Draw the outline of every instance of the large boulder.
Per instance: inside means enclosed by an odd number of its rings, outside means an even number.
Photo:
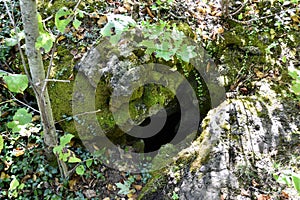
[[[216,108],[210,111],[202,123],[202,133],[188,148],[184,149],[175,157],[173,164],[160,170],[152,173],[153,177],[144,188],[142,193],[139,198],[147,200],[152,199],[171,199],[175,192],[181,200],[200,199],[276,199],[284,196],[288,196],[292,199],[298,199],[296,190],[287,190],[282,193],[280,187],[272,175],[286,168],[283,166],[277,169],[274,166],[282,165],[299,174],[300,170],[299,165],[300,145],[300,123],[299,108],[293,100],[287,100],[272,90],[273,85],[271,81],[263,80],[256,83],[257,90],[255,95],[251,96],[237,96],[226,100]]]

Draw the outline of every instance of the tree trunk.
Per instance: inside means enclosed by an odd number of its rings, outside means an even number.
[[[56,127],[55,128],[51,105],[48,93],[47,88],[43,91],[43,86],[45,82],[45,72],[44,68],[41,54],[39,50],[35,48],[35,44],[39,34],[37,14],[36,1],[34,0],[21,0],[20,3],[23,25],[25,33],[26,53],[30,70],[31,77],[32,81],[32,85],[36,96],[41,117],[43,126],[44,136],[44,141],[47,147],[46,153],[51,153],[53,147],[57,145]],[[64,176],[67,176],[67,170],[65,164],[58,160],[59,166],[62,167],[61,171]]]

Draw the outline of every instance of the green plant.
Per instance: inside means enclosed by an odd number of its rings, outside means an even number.
[[[60,138],[60,144],[57,146],[53,148],[53,152],[57,155],[58,155],[59,159],[65,162],[73,163],[77,163],[82,161],[81,160],[75,156],[74,152],[69,149],[68,150],[67,144],[69,144],[71,140],[71,139],[75,136],[71,134],[67,134],[61,137]]]
[[[175,23],[171,27],[168,23],[161,20],[158,24],[151,24],[148,22],[142,22],[143,29],[143,33],[146,39],[141,42],[139,46],[146,48],[145,53],[150,55],[155,53],[155,57],[164,59],[165,61],[169,61],[175,56],[179,59],[183,61],[189,63],[190,59],[195,57],[196,53],[194,52],[195,46],[186,44],[184,41],[187,38],[183,32],[178,30]]]
[[[279,183],[284,184],[290,187],[292,185],[293,185],[295,189],[296,189],[300,196],[300,174],[295,173],[291,170],[282,170],[278,173],[274,173],[273,176],[275,180]]]
[[[300,78],[299,71],[290,71],[289,74],[294,80],[293,79],[291,89],[293,93],[298,97],[296,98],[300,98]]]
[[[130,187],[131,189],[131,184],[134,183],[135,180],[133,176],[131,176],[127,179],[129,180],[124,181],[124,183],[116,183],[116,186],[121,190],[117,192],[119,193],[117,194],[121,194],[126,195],[130,193],[131,192]]]
[[[172,199],[174,200],[178,200],[179,199],[179,195],[174,191],[173,190]]]

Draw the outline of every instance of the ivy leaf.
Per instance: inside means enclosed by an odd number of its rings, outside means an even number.
[[[18,121],[19,122],[18,125],[24,125],[30,123],[32,120],[32,115],[29,113],[28,112],[25,108],[20,108],[22,109],[18,109],[13,118],[14,121]]]
[[[71,14],[71,10],[70,12],[66,7],[63,7],[59,9],[55,15],[55,25],[60,32],[63,33],[64,33],[65,30],[68,24],[70,23],[71,19],[63,19],[65,18]]]
[[[11,92],[22,93],[28,86],[28,79],[26,75],[18,74],[12,74],[14,75],[4,76],[3,78],[6,83],[8,88]]]
[[[18,127],[18,124],[14,121],[12,122],[8,122],[7,125],[8,128],[12,129],[12,133],[16,133],[20,131],[21,129],[22,128]]]
[[[173,54],[173,52],[169,51],[157,51],[156,53],[156,57],[158,57],[162,58],[166,61],[168,61],[172,58]]]
[[[76,169],[77,170],[75,170],[78,175],[83,175],[85,171],[85,169],[83,165],[79,165]]]
[[[126,184],[126,180],[125,183],[125,184],[120,183],[116,183],[116,186],[121,190],[117,192],[119,193],[117,194],[121,194],[125,195],[129,194],[130,190],[130,185]]]
[[[81,20],[80,22],[79,20],[75,18],[73,22],[73,25],[75,29],[78,29],[81,24]]]
[[[17,189],[18,185],[19,187],[19,182],[14,176],[14,178],[11,182],[10,184],[9,191],[13,191],[13,190]]]
[[[93,161],[93,159],[89,159],[87,160],[86,161],[86,165],[88,168],[92,165]]]
[[[176,52],[176,55],[178,55],[178,57],[182,60],[186,62],[189,62],[190,59],[195,57],[197,54],[193,51],[195,48],[195,46],[188,46],[185,44],[181,46],[180,50]]]

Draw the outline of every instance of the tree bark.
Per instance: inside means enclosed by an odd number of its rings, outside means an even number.
[[[21,0],[20,3],[23,25],[25,33],[26,53],[30,70],[31,77],[32,81],[32,86],[36,95],[37,101],[41,116],[44,134],[44,141],[47,147],[46,152],[48,154],[52,153],[52,148],[57,145],[57,138],[52,111],[51,104],[48,92],[46,87],[43,92],[43,86],[45,82],[45,72],[44,68],[41,54],[39,50],[35,46],[36,41],[39,35],[36,2],[35,0]],[[67,176],[67,170],[66,165],[62,161],[58,160],[58,163],[61,170],[63,176]]]

